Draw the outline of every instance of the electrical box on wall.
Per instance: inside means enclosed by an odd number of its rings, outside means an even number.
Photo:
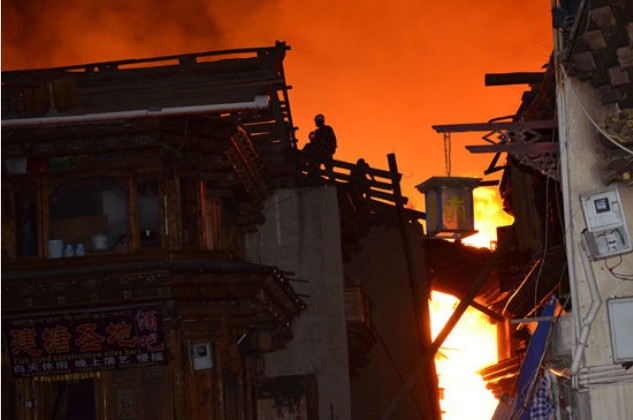
[[[623,298],[612,298],[607,300],[607,305],[611,337],[612,349],[612,358],[615,363],[629,362],[633,361],[633,336],[630,331],[633,320],[633,297],[627,297]]]
[[[196,343],[190,345],[191,356],[194,370],[202,370],[209,369],[213,368],[213,357],[211,343]]]
[[[581,194],[580,199],[587,225],[587,229],[581,234],[586,250],[592,258],[604,258],[629,252],[633,249],[624,214],[624,211],[617,187]]]

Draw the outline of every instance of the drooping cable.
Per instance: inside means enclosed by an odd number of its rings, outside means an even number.
[[[544,224],[545,222],[544,230],[544,236],[543,253],[542,260],[540,265],[539,270],[535,279],[534,296],[534,308],[536,309],[538,302],[538,288],[540,281],[541,276],[547,255],[549,236],[549,182],[550,178],[546,176],[545,194]]]
[[[526,275],[520,285],[516,288],[511,296],[507,300],[501,313],[505,313],[511,302],[518,294],[523,287],[527,282],[539,264],[541,264],[543,257],[536,259],[530,270]]]
[[[589,113],[583,104],[573,86],[563,66],[561,64],[560,68],[566,82],[576,101],[583,112],[588,119],[601,134],[609,141],[616,146],[623,150],[629,154],[633,155],[633,150],[630,149],[619,143],[612,138],[610,134],[605,131],[594,119]]]

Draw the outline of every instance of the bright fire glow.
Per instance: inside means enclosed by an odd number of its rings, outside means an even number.
[[[477,247],[490,247],[492,242],[497,240],[496,227],[513,224],[513,217],[508,214],[503,210],[500,196],[497,188],[481,187],[473,190],[474,205],[475,227],[478,233],[463,240],[464,244]]]
[[[475,420],[491,419],[498,402],[490,391],[485,388],[485,383],[477,372],[482,368],[497,362],[496,336],[496,327],[489,322],[487,316],[472,308],[468,308],[456,326],[443,344],[436,358],[436,367],[439,379],[439,386],[444,389],[441,405],[443,413],[442,420],[460,420],[464,419]],[[433,291],[430,303],[432,333],[434,338],[441,330],[457,305],[457,299],[450,295]]]
[[[538,1],[489,0],[483,3],[464,0],[424,2],[418,0],[351,2],[328,0],[317,2],[277,0],[263,2],[248,0],[218,2],[205,0],[125,1],[101,1],[67,0],[62,3],[43,0],[4,0],[2,4],[2,70],[59,66],[237,48],[270,46],[274,40],[287,41],[292,48],[284,61],[286,80],[292,87],[289,103],[300,146],[304,144],[314,126],[314,114],[324,113],[328,124],[333,126],[338,140],[336,159],[354,163],[361,156],[373,167],[387,169],[386,153],[396,153],[402,180],[403,194],[413,202],[423,200],[413,185],[445,171],[442,135],[432,129],[432,125],[478,122],[516,112],[527,85],[488,87],[483,82],[484,73],[536,71],[549,61],[552,45],[551,14],[549,4]],[[452,158],[453,169],[478,175],[490,164],[491,154],[471,154],[462,146],[482,143],[481,133],[455,134]]]

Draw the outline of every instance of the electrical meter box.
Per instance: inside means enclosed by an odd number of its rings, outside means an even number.
[[[581,194],[580,198],[587,226],[587,229],[583,232],[582,237],[586,250],[592,258],[604,258],[629,252],[633,249],[624,214],[624,211],[617,186],[607,189]]]

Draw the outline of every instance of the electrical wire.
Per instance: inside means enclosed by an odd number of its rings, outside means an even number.
[[[536,260],[530,270],[526,275],[520,285],[515,289],[513,293],[507,300],[501,312],[502,314],[505,313],[511,302],[518,294],[519,292],[529,279],[538,265],[542,262],[542,257]]]
[[[579,106],[587,118],[602,135],[613,144],[615,145],[629,154],[633,155],[633,150],[630,149],[619,143],[612,138],[610,134],[606,132],[603,128],[599,126],[596,122],[591,116],[585,107],[582,103],[571,82],[562,64],[560,67],[565,80],[569,88],[577,102]]]
[[[549,238],[549,184],[550,178],[546,177],[545,193],[545,197],[544,201],[545,205],[544,214],[544,234],[543,255],[539,270],[535,279],[534,296],[534,309],[538,308],[537,307],[538,301],[538,288],[540,281],[541,276],[545,262],[547,254]]]
[[[605,258],[604,262],[604,266],[607,270],[614,278],[625,281],[633,281],[633,274],[615,273],[615,269],[621,265],[623,261],[622,255],[619,255],[619,260],[617,264],[615,266],[609,267]]]

